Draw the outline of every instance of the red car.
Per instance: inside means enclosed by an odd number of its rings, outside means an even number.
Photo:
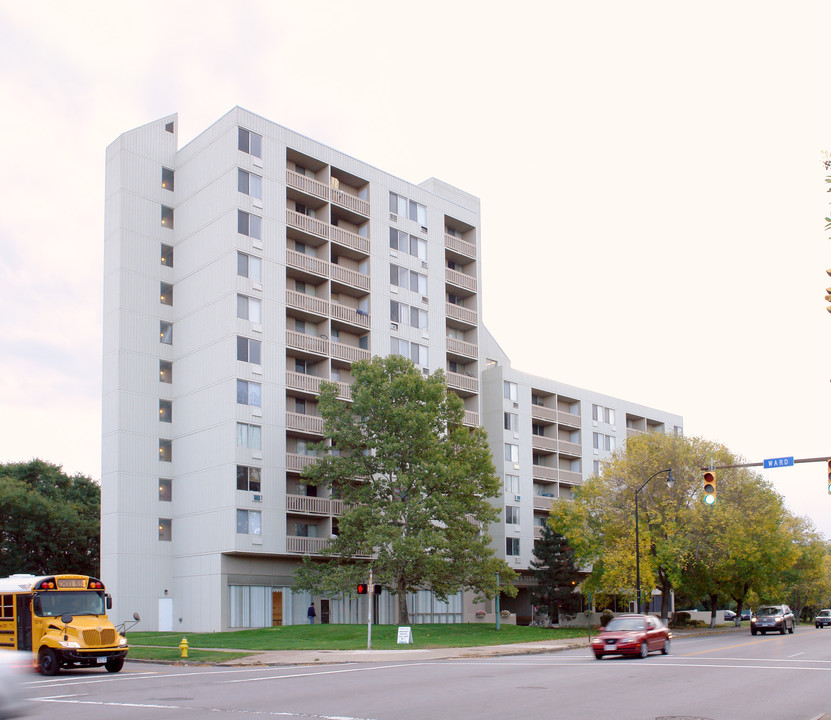
[[[600,659],[605,655],[625,655],[638,656],[644,658],[652,651],[658,650],[665,655],[669,653],[671,634],[668,628],[664,626],[660,619],[654,616],[633,614],[619,616],[611,620],[591,642],[591,647],[596,658]]]

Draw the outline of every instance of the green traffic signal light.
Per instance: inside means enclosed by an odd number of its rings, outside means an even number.
[[[704,504],[711,505],[715,504],[717,491],[716,490],[716,478],[714,472],[709,471],[704,474]],[[831,461],[829,461],[830,471],[831,473]]]

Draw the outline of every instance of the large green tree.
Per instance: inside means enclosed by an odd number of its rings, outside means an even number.
[[[541,537],[534,543],[534,557],[531,561],[530,565],[537,584],[530,591],[530,599],[533,604],[544,607],[547,613],[549,625],[561,613],[572,615],[580,611],[582,596],[576,589],[582,575],[574,563],[574,553],[563,536],[556,532],[549,523],[543,526]]]
[[[326,487],[343,501],[343,512],[338,521],[338,532],[317,562],[308,558],[296,573],[297,587],[317,592],[351,593],[372,567],[375,579],[398,597],[399,623],[408,624],[407,593],[429,587],[441,600],[460,590],[473,590],[478,596],[491,597],[497,592],[496,576],[499,572],[501,592],[515,596],[514,571],[494,554],[486,527],[499,519],[499,510],[488,501],[502,492],[483,429],[463,427],[463,402],[447,390],[443,372],[437,371],[427,377],[406,358],[390,356],[354,363],[350,403],[337,399],[337,386],[323,382],[319,403],[327,442],[318,446],[319,459],[304,470],[307,483]]]
[[[99,571],[100,486],[88,477],[81,475],[68,476],[60,467],[37,459],[26,463],[0,464],[0,575],[4,576],[16,573],[46,574],[51,573],[76,573],[97,576]]]

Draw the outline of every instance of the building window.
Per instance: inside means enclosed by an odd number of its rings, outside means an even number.
[[[427,241],[423,238],[415,236],[391,227],[390,230],[390,248],[409,254],[420,259],[425,262],[427,261]]]
[[[318,537],[318,530],[317,525],[306,523],[295,523],[294,528],[294,536],[299,537]]]
[[[174,225],[174,213],[173,208],[167,206],[161,205],[161,225],[172,229]]]
[[[237,336],[237,360],[244,362],[248,362],[255,365],[261,365],[261,342],[257,340],[252,339],[241,336]]]
[[[518,398],[518,387],[517,383],[505,381],[503,383],[503,388],[504,398],[517,402]]]
[[[168,168],[162,167],[162,188],[170,191],[174,191],[174,171]]]
[[[255,425],[251,425],[244,423],[237,423],[237,447],[246,448],[252,450],[262,450],[261,433],[261,426]]]
[[[159,460],[166,462],[172,462],[172,440],[159,439]]]
[[[614,425],[615,423],[615,409],[594,404],[592,407],[592,417],[594,421],[602,422]]]
[[[429,366],[429,356],[428,347],[423,345],[396,338],[391,338],[391,354],[407,357],[414,363],[425,367]]]
[[[391,285],[405,288],[418,293],[426,297],[428,293],[427,276],[397,265],[391,263],[390,268],[390,281]]]
[[[159,378],[160,382],[167,383],[172,383],[172,362],[168,361],[160,360],[159,367]]]
[[[427,224],[426,207],[412,200],[408,200],[407,198],[390,191],[389,202],[389,208],[390,212],[402,217],[407,217],[416,222],[421,226],[426,228]]]
[[[172,423],[172,402],[167,400],[159,400],[159,418],[160,422]]]
[[[160,518],[158,522],[159,538],[160,541],[172,541],[172,520],[168,518]]]
[[[520,524],[520,508],[516,506],[506,506],[505,511],[505,520],[506,524]]]
[[[160,343],[165,344],[172,345],[173,329],[172,323],[161,321],[160,324]]]
[[[244,253],[238,252],[237,259],[237,274],[254,282],[261,283],[262,267],[262,261],[259,257],[248,255]]]
[[[168,502],[172,501],[172,479],[159,478],[159,500],[162,501]]]
[[[165,244],[161,244],[161,252],[160,256],[161,260],[161,264],[169,267],[173,267],[173,247]]]
[[[238,129],[238,149],[255,157],[262,158],[262,136],[242,128]]]
[[[237,509],[237,534],[261,535],[261,511],[245,510]]]
[[[519,476],[505,474],[505,492],[512,495],[518,495],[520,492],[519,486],[520,480]]]
[[[261,300],[249,297],[238,293],[237,298],[237,317],[241,319],[248,320],[257,324],[261,323]]]
[[[390,317],[392,321],[413,327],[417,329],[426,330],[429,326],[429,320],[428,311],[391,300],[390,303]]]
[[[504,446],[505,454],[504,458],[506,462],[517,463],[519,462],[519,446],[515,444],[509,443],[505,443]]]
[[[613,436],[600,433],[593,433],[593,448],[599,450],[604,450],[612,452],[615,450],[615,437]]]
[[[504,429],[508,431],[515,432],[519,432],[518,414],[514,413],[506,412],[504,414]]]
[[[261,468],[255,467],[242,466],[237,465],[237,489],[247,491],[260,492],[261,488]]]
[[[533,423],[532,426],[532,434],[536,436],[545,436],[545,426],[539,424]]]
[[[261,407],[261,394],[262,388],[261,384],[237,379],[237,403],[257,407]]]
[[[174,133],[174,124],[173,122],[169,122],[165,124],[165,131],[169,132],[170,133]]]
[[[238,232],[255,239],[262,239],[262,217],[248,213],[238,209]]]
[[[513,537],[507,537],[506,540],[506,555],[511,556],[520,556],[520,539]]]
[[[172,306],[173,304],[173,285],[168,283],[160,282],[160,303],[165,305]]]
[[[262,199],[262,177],[238,168],[238,191],[257,199]]]

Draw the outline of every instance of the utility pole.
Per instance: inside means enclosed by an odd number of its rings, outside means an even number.
[[[369,610],[368,608],[367,635],[367,650],[371,650],[371,632],[373,616],[373,601],[374,597],[373,572],[370,567],[369,574],[368,592],[367,594]]]

